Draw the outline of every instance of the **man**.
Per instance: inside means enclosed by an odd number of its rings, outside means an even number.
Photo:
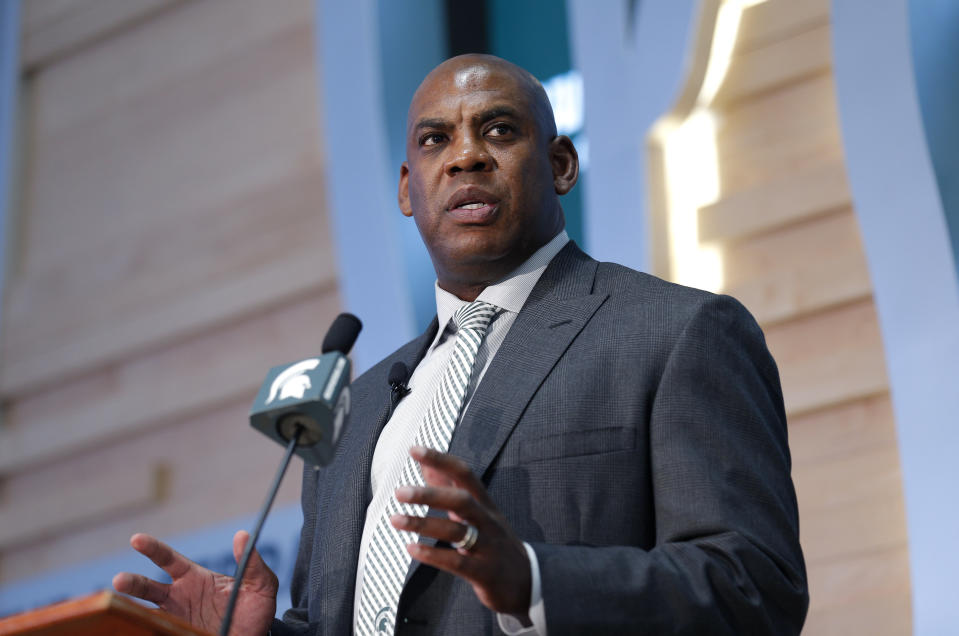
[[[611,264],[595,262],[567,241],[559,198],[575,185],[579,163],[570,139],[557,135],[544,89],[528,73],[496,57],[469,55],[447,60],[428,75],[411,101],[407,130],[407,161],[401,168],[399,208],[417,224],[436,269],[438,316],[427,332],[366,372],[353,385],[355,410],[331,464],[322,470],[304,469],[304,521],[293,585],[294,608],[271,628],[276,634],[368,634],[383,629],[399,633],[664,634],[795,634],[801,629],[808,601],[778,373],[757,324],[733,299],[681,287]],[[169,587],[128,573],[115,577],[115,588],[149,600],[208,629],[217,627],[231,580],[208,572],[147,535],[135,535],[132,544],[172,575]],[[271,627],[276,579],[257,557],[250,566],[234,624],[238,633],[263,634]],[[452,399],[451,439],[436,438],[428,421],[443,409],[448,374],[462,373],[462,392]],[[387,374],[398,361],[413,369],[410,394],[392,412]],[[468,330],[459,318],[477,310],[486,317],[471,351],[461,354]],[[390,563],[402,572],[394,593],[388,580]],[[233,540],[239,555],[247,538],[241,531]],[[462,354],[468,368],[456,370]]]

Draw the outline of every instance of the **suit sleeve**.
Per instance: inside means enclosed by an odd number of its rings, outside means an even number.
[[[697,309],[677,337],[667,357],[646,426],[636,422],[636,431],[648,430],[656,533],[655,546],[648,550],[632,546],[584,546],[533,544],[540,566],[549,635],[617,633],[652,634],[799,634],[808,604],[805,570],[798,539],[798,510],[791,478],[784,409],[778,373],[757,323],[735,299],[714,295]]]
[[[291,584],[291,608],[284,613],[282,622],[274,619],[270,632],[271,636],[301,636],[317,634],[317,625],[310,623],[307,608],[309,596],[309,571],[312,558],[312,550],[316,520],[316,507],[317,471],[308,465],[304,465],[301,501],[304,518]]]

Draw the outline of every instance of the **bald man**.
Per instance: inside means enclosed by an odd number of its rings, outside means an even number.
[[[470,54],[445,61],[427,76],[413,98],[407,122],[407,160],[400,169],[399,208],[416,223],[436,270],[437,316],[425,333],[372,368],[353,384],[355,410],[329,467],[303,470],[303,526],[292,591],[294,608],[274,623],[276,578],[257,557],[250,567],[234,622],[237,634],[318,634],[799,634],[808,600],[778,372],[753,317],[733,299],[677,286],[614,264],[595,262],[569,241],[559,197],[576,185],[578,158],[570,139],[558,135],[544,90],[528,72],[498,58]],[[132,544],[172,575],[168,586],[124,572],[113,584],[211,630],[218,626],[231,579],[204,570],[148,535],[135,535]],[[457,319],[476,309],[487,316],[464,368],[457,370],[465,387],[450,407],[442,386],[451,367],[463,366]],[[388,372],[398,361],[412,370],[409,395],[392,408]],[[452,439],[437,438],[424,423],[446,408]],[[247,538],[241,531],[233,542],[239,555]],[[401,572],[394,593],[389,568]]]

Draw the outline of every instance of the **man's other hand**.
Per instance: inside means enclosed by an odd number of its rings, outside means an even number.
[[[478,530],[478,538],[470,549],[455,549],[410,543],[407,548],[413,558],[468,580],[482,604],[499,613],[525,617],[530,607],[531,581],[530,563],[525,548],[491,499],[482,483],[462,460],[451,455],[418,446],[411,449],[410,454],[422,467],[425,487],[404,486],[397,489],[397,499],[404,503],[419,504],[447,511],[449,518],[394,515],[390,521],[397,529],[414,532],[451,544],[463,540],[467,523]]]
[[[215,633],[219,631],[233,583],[232,577],[211,571],[188,559],[157,539],[147,534],[134,534],[130,541],[132,547],[149,558],[172,578],[171,584],[162,583],[137,574],[122,572],[114,576],[112,583],[117,591],[154,603],[162,609],[189,622],[193,626]],[[251,555],[237,601],[230,633],[237,636],[253,635],[260,636],[267,633],[276,610],[277,577],[266,565],[255,549]],[[249,539],[247,531],[238,531],[233,538],[234,559],[239,559]]]

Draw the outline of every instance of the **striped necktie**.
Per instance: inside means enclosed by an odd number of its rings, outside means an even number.
[[[379,519],[371,537],[364,568],[357,629],[358,635],[393,634],[399,598],[411,560],[405,546],[419,540],[416,533],[396,530],[389,522],[389,517],[394,514],[425,516],[427,506],[401,503],[390,496],[384,515]],[[499,310],[496,306],[480,301],[475,301],[460,308],[452,318],[457,328],[452,354],[415,439],[415,444],[446,452],[463,407],[476,356],[492,319]],[[418,462],[407,456],[400,481],[394,487],[402,485],[423,486],[424,482]]]

